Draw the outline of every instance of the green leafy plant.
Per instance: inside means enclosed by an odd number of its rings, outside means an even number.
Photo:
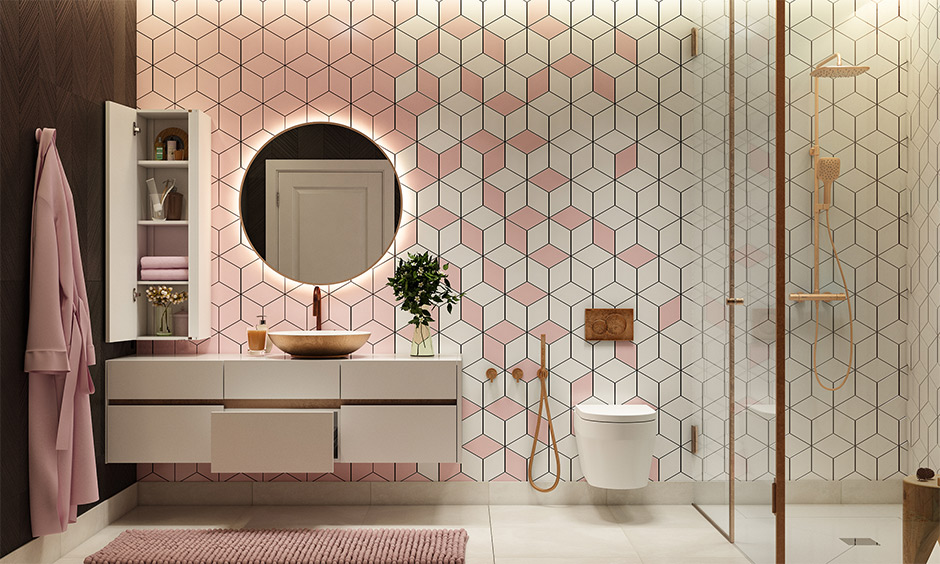
[[[394,276],[388,279],[388,285],[393,289],[395,298],[402,301],[402,309],[415,317],[408,323],[418,327],[429,324],[434,320],[429,308],[446,306],[448,313],[452,312],[453,306],[463,295],[452,288],[446,274],[449,264],[440,264],[439,258],[431,256],[429,252],[419,254],[408,254],[408,259],[400,259]]]

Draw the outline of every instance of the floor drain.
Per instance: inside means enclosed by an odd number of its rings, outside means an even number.
[[[840,538],[844,543],[851,546],[879,546],[880,544],[876,541],[874,539],[865,537],[866,538]]]

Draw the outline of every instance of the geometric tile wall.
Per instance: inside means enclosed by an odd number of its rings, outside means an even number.
[[[939,246],[937,236],[940,226],[940,200],[937,193],[940,143],[937,114],[938,84],[937,70],[940,63],[940,42],[938,38],[938,0],[911,0],[908,27],[910,46],[908,109],[909,118],[908,181],[910,188],[910,218],[908,256],[910,290],[909,321],[907,335],[910,348],[910,366],[908,414],[910,421],[910,470],[921,467],[940,468],[940,445],[938,441],[938,401],[940,397],[940,367],[938,363],[938,309],[940,305],[940,283],[937,276]]]
[[[404,191],[404,222],[391,253],[431,249],[453,265],[451,277],[466,294],[452,315],[440,315],[437,350],[463,354],[463,465],[339,465],[333,475],[280,476],[275,479],[523,480],[538,408],[538,382],[534,379],[540,332],[550,341],[552,416],[562,456],[562,480],[582,478],[571,428],[571,406],[580,402],[646,402],[660,409],[654,479],[695,479],[695,464],[681,450],[697,407],[694,365],[701,353],[696,305],[683,295],[700,284],[699,232],[684,214],[700,202],[699,157],[682,141],[700,130],[699,80],[682,66],[692,20],[675,6],[599,0],[591,3],[427,1],[235,2],[154,0],[138,2],[138,103],[141,108],[196,107],[212,117],[213,337],[201,343],[155,343],[143,353],[238,352],[245,346],[247,328],[263,310],[274,328],[310,327],[312,286],[293,284],[267,269],[244,242],[237,213],[240,182],[251,155],[274,133],[301,122],[327,120],[353,125],[375,139],[392,157]],[[374,352],[408,351],[411,330],[384,283],[394,265],[390,253],[375,270],[349,283],[327,288],[329,328],[369,328]],[[583,340],[584,307],[633,307],[636,311],[636,343],[589,343]],[[170,480],[273,479],[269,476],[219,476],[198,465],[143,465],[141,479]],[[489,366],[508,370],[521,365],[529,382],[517,385],[505,372],[491,385],[483,374]],[[549,472],[549,452],[541,436],[535,473]]]
[[[583,401],[606,403],[646,402],[660,409],[652,479],[701,480],[702,460],[688,454],[689,425],[701,424],[707,362],[702,354],[708,322],[705,229],[710,190],[704,182],[706,68],[702,58],[689,59],[688,31],[703,20],[700,2],[531,2],[390,0],[311,2],[157,0],[138,2],[138,105],[142,108],[197,108],[212,118],[212,337],[203,342],[139,342],[139,354],[240,352],[246,344],[246,330],[262,311],[276,328],[311,328],[312,286],[292,283],[265,267],[242,238],[237,199],[245,166],[261,145],[280,130],[306,121],[335,121],[361,129],[388,152],[402,180],[403,224],[391,251],[374,270],[350,282],[325,288],[329,328],[370,329],[374,352],[407,351],[412,330],[384,284],[398,253],[432,250],[451,263],[451,278],[466,295],[451,315],[443,313],[435,325],[437,350],[463,355],[463,465],[338,464],[333,474],[218,475],[202,465],[139,465],[141,480],[523,480],[538,408],[538,334],[548,334],[553,419],[562,456],[561,478],[582,479],[571,427],[571,406]],[[904,190],[903,178],[880,165],[875,172],[862,167],[835,202],[850,192],[869,224],[833,213],[842,260],[872,286],[858,292],[860,354],[878,344],[878,357],[856,363],[866,382],[832,398],[813,390],[793,359],[788,364],[791,397],[798,398],[791,415],[791,478],[885,477],[897,473],[907,437],[890,429],[905,420],[902,392],[904,315],[890,316],[905,299],[903,238],[905,209],[885,207]],[[583,340],[584,307],[634,307],[636,316],[635,343],[590,343]],[[828,136],[860,140],[868,116],[892,111],[896,104],[879,81],[878,99],[862,97],[857,115]],[[806,125],[791,117],[791,165],[798,179],[809,161],[797,147]],[[791,249],[808,235],[793,197],[788,214]],[[791,306],[791,352],[804,349],[805,319]],[[885,52],[859,58],[885,60],[877,78],[903,66],[882,35]],[[756,379],[770,371],[756,351],[738,371]],[[848,445],[832,445],[832,427],[851,423],[856,440]],[[788,62],[794,95],[809,87],[797,59]],[[542,436],[536,458],[536,474],[549,473],[549,451]],[[742,322],[744,343],[761,328],[750,315]],[[879,132],[871,150],[890,153],[890,135]],[[517,384],[506,374],[517,365],[525,369],[527,383]],[[806,276],[792,261],[787,266],[795,283]],[[483,376],[488,367],[502,369],[494,384]],[[752,248],[740,260],[761,261]],[[851,150],[845,142],[831,145],[843,154]],[[859,36],[860,52],[872,43]],[[747,276],[760,291],[759,275]]]
[[[841,174],[834,184],[831,223],[852,299],[854,319],[854,369],[845,386],[835,393],[822,390],[811,373],[811,349],[815,327],[811,303],[788,303],[788,331],[787,394],[789,410],[787,447],[789,479],[860,479],[881,480],[906,474],[908,461],[907,387],[908,355],[907,341],[908,295],[907,264],[908,201],[907,194],[907,22],[900,2],[856,2],[842,0],[824,3],[791,3],[787,64],[789,104],[787,241],[789,292],[812,290],[812,160],[808,152],[811,143],[813,106],[811,66],[839,51],[848,63],[869,66],[871,70],[856,78],[820,79],[821,155],[841,158]],[[848,359],[849,329],[845,303],[822,304],[818,356],[819,375],[830,388],[842,380]],[[832,257],[826,229],[821,229],[821,290],[840,292],[841,278]]]

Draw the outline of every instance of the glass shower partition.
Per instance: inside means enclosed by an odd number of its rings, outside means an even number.
[[[701,427],[697,443],[702,483],[697,485],[695,506],[755,563],[774,562],[774,517],[770,507],[774,472],[775,295],[774,194],[774,4],[766,0],[727,0],[723,2],[703,2],[701,63],[703,82],[702,269],[703,331]]]

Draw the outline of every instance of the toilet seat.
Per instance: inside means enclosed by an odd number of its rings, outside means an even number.
[[[651,422],[656,420],[656,410],[647,405],[611,405],[589,404],[580,404],[575,407],[576,414],[585,421],[616,423],[632,423]]]

